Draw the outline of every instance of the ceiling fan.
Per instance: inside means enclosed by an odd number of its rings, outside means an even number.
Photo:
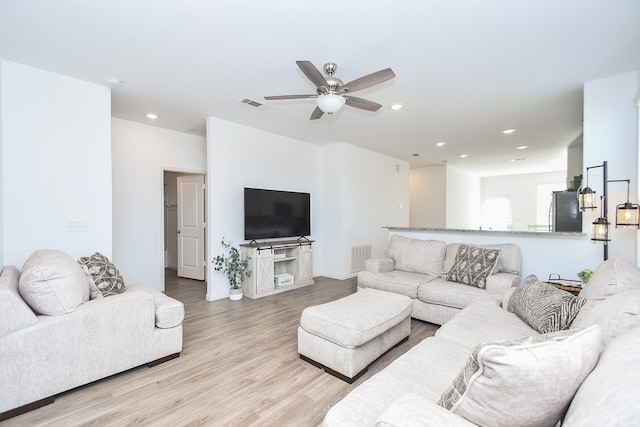
[[[267,100],[283,100],[292,99],[315,98],[317,106],[311,114],[310,120],[319,119],[325,113],[331,114],[340,110],[345,104],[355,108],[376,112],[382,105],[368,100],[352,96],[347,94],[379,84],[395,77],[395,73],[389,68],[384,69],[364,76],[345,84],[338,78],[333,76],[338,66],[334,63],[326,63],[323,68],[327,76],[326,78],[310,61],[296,61],[297,65],[309,80],[317,86],[316,94],[268,96],[263,97]]]

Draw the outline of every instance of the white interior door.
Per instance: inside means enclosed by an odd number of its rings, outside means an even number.
[[[188,176],[178,176],[177,181],[178,252],[178,276],[199,280],[204,280],[205,271],[204,232],[205,234],[204,213],[204,175],[190,175]]]

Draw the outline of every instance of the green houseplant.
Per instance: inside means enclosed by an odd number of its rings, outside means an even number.
[[[247,278],[251,276],[251,272],[248,268],[248,259],[242,259],[239,250],[230,242],[226,241],[224,236],[221,243],[225,250],[224,253],[216,256],[212,261],[215,270],[224,273],[228,278],[231,290],[229,298],[233,300],[238,300],[242,298],[242,282]]]
[[[588,269],[584,269],[577,273],[577,277],[584,283],[582,284],[587,284],[591,277],[593,273],[593,271],[594,270],[586,268]]]

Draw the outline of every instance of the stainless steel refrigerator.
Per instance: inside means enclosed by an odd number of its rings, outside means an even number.
[[[552,194],[552,201],[550,209],[550,229],[554,232],[582,232],[582,213],[579,209],[577,193],[566,191],[554,191]]]

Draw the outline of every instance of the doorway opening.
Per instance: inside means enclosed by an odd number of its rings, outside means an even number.
[[[163,173],[163,186],[164,190],[163,201],[164,231],[164,268],[175,270],[177,277],[192,279],[205,282],[206,278],[206,235],[205,231],[206,203],[205,175],[201,174],[177,171],[165,171]]]
[[[482,208],[482,229],[495,230],[511,230],[512,226],[512,215],[511,198],[504,196],[500,197],[490,197],[484,200]]]

